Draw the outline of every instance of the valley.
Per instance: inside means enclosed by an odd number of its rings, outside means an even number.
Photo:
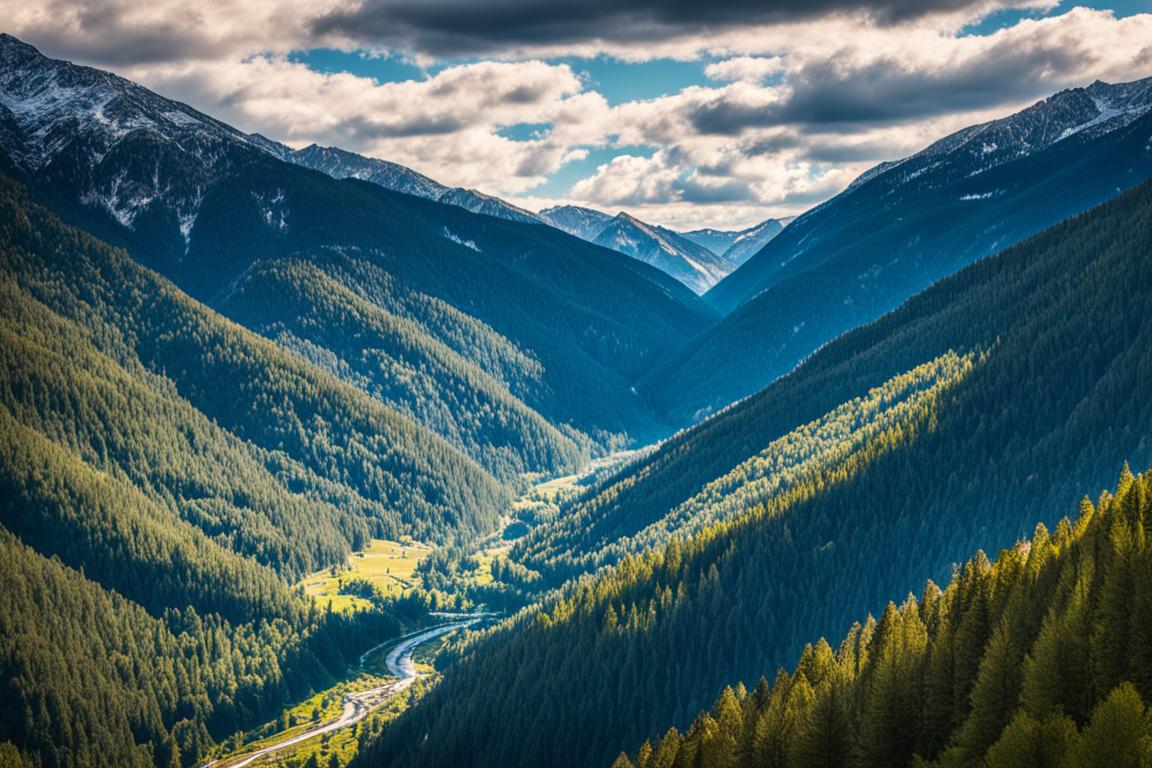
[[[538,768],[1145,768],[1152,763],[1152,243],[1152,80],[1138,55],[1104,67],[1084,51],[1048,52],[1043,72],[1021,65],[1012,94],[980,102],[1003,78],[978,69],[895,107],[877,112],[877,82],[903,95],[923,86],[886,59],[865,67],[857,53],[790,48],[790,37],[851,23],[865,42],[899,32],[901,65],[962,39],[994,56],[1031,48],[1002,40],[1065,23],[1152,31],[1152,14],[1030,6],[1028,17],[967,9],[784,9],[755,29],[780,48],[731,57],[722,7],[689,53],[670,31],[691,8],[610,12],[601,37],[565,23],[563,7],[490,49],[471,10],[423,37],[413,31],[445,10],[352,2],[310,18],[185,41],[204,55],[262,38],[272,41],[219,76],[228,98],[210,101],[204,58],[171,65],[155,24],[141,22],[113,72],[60,57],[71,29],[123,20],[106,7],[62,16],[52,36],[19,17],[36,45],[0,30],[0,768]],[[594,49],[639,19],[644,29],[618,53],[554,55],[572,34]],[[598,80],[618,66],[646,72],[653,90],[622,97]],[[393,39],[363,43],[383,29],[463,54],[412,52]],[[228,9],[211,3],[178,19],[191,30]],[[322,131],[306,118],[318,100],[332,112]],[[268,35],[322,40],[306,51]],[[836,81],[863,66],[869,87]]]

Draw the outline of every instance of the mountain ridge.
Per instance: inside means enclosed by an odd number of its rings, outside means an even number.
[[[695,420],[753,392],[786,373],[822,346],[855,327],[866,324],[933,283],[1044,228],[1102,202],[1152,176],[1152,78],[1125,85],[1107,86],[1124,107],[1103,121],[1097,103],[1084,88],[1064,92],[1012,116],[962,130],[897,163],[882,164],[844,192],[796,219],[764,248],[705,295],[705,300],[727,313],[724,319],[682,346],[675,356],[654,369],[638,386],[660,411],[677,420]]]

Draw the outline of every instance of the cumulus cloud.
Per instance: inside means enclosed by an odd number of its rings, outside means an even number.
[[[771,76],[783,72],[786,67],[785,60],[780,56],[759,57],[747,56],[741,56],[727,59],[709,64],[705,68],[705,75],[712,80],[725,81],[747,81],[755,83],[761,82]]]
[[[336,9],[338,0],[294,0],[291,4],[275,0],[207,0],[197,3],[175,0],[0,0],[0,16],[9,32],[33,42],[48,54],[63,56],[99,66],[118,67],[165,62],[184,62],[236,59],[262,52],[285,52],[310,42],[312,20]]]

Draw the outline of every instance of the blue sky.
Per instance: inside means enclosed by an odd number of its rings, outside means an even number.
[[[191,17],[179,0],[91,0],[71,16],[46,0],[32,0],[16,10],[12,31],[53,55],[108,68],[235,124],[294,145],[333,145],[406,164],[447,184],[474,187],[533,208],[565,202],[630,212],[671,226],[746,226],[770,216],[793,215],[837,192],[871,164],[908,155],[953,130],[1014,111],[1056,91],[1101,79],[1117,81],[1152,76],[1152,22],[1148,0],[969,0],[719,0],[697,6],[665,0],[352,0],[334,7],[329,0],[251,0],[241,9],[207,2]]]

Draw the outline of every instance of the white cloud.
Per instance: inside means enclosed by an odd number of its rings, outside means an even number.
[[[786,66],[784,58],[780,56],[759,57],[749,56],[740,56],[712,63],[706,66],[704,72],[709,79],[720,81],[746,81],[758,83],[785,70]]]

